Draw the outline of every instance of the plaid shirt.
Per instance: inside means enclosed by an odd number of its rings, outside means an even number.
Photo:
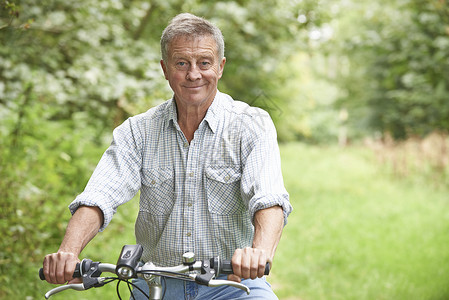
[[[275,129],[270,117],[265,111],[234,100],[228,95],[218,92],[189,145],[177,122],[176,104],[172,98],[142,114],[130,118],[114,130],[112,143],[102,157],[84,191],[69,205],[72,213],[81,205],[98,206],[104,213],[103,230],[111,220],[118,206],[130,200],[140,190],[140,207],[135,226],[136,241],[144,247],[142,259],[160,265],[170,266],[181,263],[182,254],[188,251],[195,252],[197,259],[206,259],[217,255],[229,260],[236,249],[251,246],[254,232],[253,217],[256,211],[278,205],[283,207],[285,224],[292,209],[283,182],[280,165],[280,158]]]

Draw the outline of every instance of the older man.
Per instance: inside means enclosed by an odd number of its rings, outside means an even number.
[[[223,37],[219,29],[208,21],[190,14],[180,14],[173,19],[164,31],[161,38],[162,70],[174,94],[173,98],[142,114],[132,117],[114,130],[112,143],[101,159],[85,190],[70,205],[72,216],[62,243],[57,253],[47,255],[44,260],[44,273],[50,283],[62,283],[71,281],[74,267],[82,250],[91,239],[108,225],[118,206],[130,200],[140,190],[140,207],[135,227],[136,241],[144,247],[142,259],[166,266],[180,263],[180,259],[186,251],[194,252],[199,260],[219,255],[223,258],[232,259],[234,274],[227,277],[231,280],[242,281],[252,289],[251,298],[277,299],[263,276],[266,262],[271,263],[291,206],[283,184],[275,129],[268,113],[237,101],[217,90],[217,83],[222,76],[225,64]],[[199,286],[194,283],[168,280],[166,286],[166,299],[232,299],[245,297],[241,291],[233,288],[210,288]]]

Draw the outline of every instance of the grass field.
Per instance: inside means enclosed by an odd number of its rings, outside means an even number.
[[[434,188],[432,183],[392,178],[383,166],[378,166],[374,157],[364,149],[317,148],[296,144],[282,146],[284,181],[290,193],[294,209],[279,246],[271,279],[275,289],[281,299],[432,299],[449,299],[449,197],[448,190]]]
[[[354,147],[342,149],[337,147],[324,148],[299,144],[281,145],[285,183],[290,194],[294,210],[289,219],[276,255],[272,272],[269,278],[280,299],[316,300],[321,299],[421,299],[438,300],[449,299],[449,190],[442,188],[435,189],[431,182],[396,179],[391,176],[385,167],[379,165],[370,150]],[[107,231],[96,237],[82,255],[106,262],[115,262],[123,244],[134,243],[133,230],[137,200],[121,208]],[[115,286],[108,286],[104,288],[82,292],[65,292],[53,299],[114,299]],[[21,291],[28,295],[42,295],[51,285],[39,282],[37,291]],[[28,300],[42,298],[31,296]]]

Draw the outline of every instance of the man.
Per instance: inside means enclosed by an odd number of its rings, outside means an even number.
[[[144,247],[142,259],[163,266],[179,264],[183,253],[190,251],[196,254],[197,259],[205,259],[217,256],[232,260],[234,274],[228,276],[228,280],[241,281],[252,289],[250,297],[257,299],[277,299],[263,277],[266,262],[271,263],[291,206],[282,179],[279,153],[274,125],[266,112],[237,101],[217,90],[217,84],[223,73],[225,63],[223,38],[219,29],[207,21],[190,14],[180,14],[174,18],[164,31],[161,38],[162,70],[174,94],[173,98],[143,114],[132,117],[114,130],[112,143],[101,159],[84,192],[69,206],[73,214],[58,252],[46,256],[44,260],[44,274],[49,282],[59,284],[70,281],[80,252],[96,234],[107,226],[118,206],[131,199],[140,189],[141,193],[140,207],[135,227],[136,241]],[[167,280],[166,299],[209,299],[220,296],[224,299],[243,298],[245,293],[231,287],[217,289],[199,286],[194,283]]]

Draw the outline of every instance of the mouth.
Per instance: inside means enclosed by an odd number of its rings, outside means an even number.
[[[201,84],[203,85],[188,86],[184,86],[184,88],[188,89],[193,90],[199,89],[205,86],[205,84]]]

